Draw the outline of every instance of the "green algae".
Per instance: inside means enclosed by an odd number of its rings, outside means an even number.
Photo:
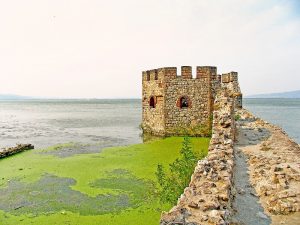
[[[0,160],[0,192],[12,190],[12,182],[15,182],[15,187],[20,186],[19,192],[25,196],[30,195],[31,202],[40,204],[32,204],[31,208],[22,207],[18,209],[19,205],[14,205],[14,209],[0,210],[0,224],[52,224],[83,224],[128,225],[132,224],[139,225],[146,225],[157,224],[162,210],[168,210],[171,205],[161,205],[156,194],[156,182],[155,173],[158,163],[166,166],[178,157],[183,137],[172,137],[142,144],[120,147],[106,148],[99,153],[87,154],[81,154],[62,158],[49,154],[40,154],[40,150],[31,151]],[[58,185],[53,185],[54,189],[52,195],[40,197],[43,189],[36,192],[30,189],[37,189],[45,177],[60,181]],[[209,138],[192,138],[193,149],[198,153],[207,153]],[[48,206],[53,208],[47,208],[47,204],[41,204],[41,199],[49,199],[60,199],[62,203]],[[18,193],[16,189],[10,197],[10,201],[14,202]],[[75,201],[68,201],[68,192],[73,194]],[[75,198],[79,198],[83,206],[78,205]],[[60,149],[59,145],[51,150]],[[100,203],[105,201],[102,208]],[[106,196],[103,200],[100,196]],[[51,151],[50,147],[47,152]],[[41,209],[37,208],[42,205]]]
[[[100,195],[93,197],[88,196],[80,192],[70,189],[70,185],[71,185],[77,182],[73,179],[69,178],[61,178],[50,175],[47,174],[36,182],[30,183],[24,183],[17,181],[10,181],[8,187],[0,190],[0,209],[13,215],[31,214],[35,216],[43,214],[51,214],[59,212],[63,210],[75,213],[79,211],[81,215],[99,215],[109,213],[115,213],[128,208],[135,208],[139,205],[133,203],[129,195],[122,193],[115,195]]]

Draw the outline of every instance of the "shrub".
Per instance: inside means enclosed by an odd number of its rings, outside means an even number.
[[[198,160],[197,156],[192,149],[190,139],[189,137],[184,137],[184,138],[180,152],[180,157],[175,160],[174,162],[169,165],[169,172],[167,173],[162,165],[157,166],[156,176],[160,187],[159,193],[161,202],[164,203],[169,203],[173,205],[176,204],[178,198],[183,192],[185,188],[189,185],[190,179]],[[202,157],[204,155],[199,155]]]

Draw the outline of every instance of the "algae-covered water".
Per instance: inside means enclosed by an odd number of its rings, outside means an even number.
[[[160,203],[157,193],[157,182],[155,176],[157,164],[161,164],[166,167],[178,157],[183,138],[173,137],[142,144],[138,144],[122,147],[107,148],[97,153],[82,154],[60,157],[56,152],[65,148],[72,149],[74,144],[59,145],[44,149],[29,151],[0,160],[0,225],[33,225],[51,225],[55,224],[82,225],[155,225],[159,223],[161,211],[170,209],[170,205]],[[192,147],[197,152],[207,153],[209,138],[192,138]]]

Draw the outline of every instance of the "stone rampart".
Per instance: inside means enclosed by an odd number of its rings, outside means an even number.
[[[34,149],[34,146],[30,144],[19,144],[15,147],[13,147],[2,149],[0,149],[0,158],[4,158],[21,152],[28,150]]]
[[[241,117],[237,122],[237,130],[239,134],[239,140],[242,144],[240,148],[247,157],[249,169],[250,181],[256,192],[264,209],[266,214],[270,216],[272,220],[272,224],[286,224],[290,225],[299,224],[300,218],[300,158],[300,145],[291,139],[281,128],[271,124],[261,119],[256,117],[245,109],[242,109],[236,112]]]
[[[209,148],[209,152],[207,157],[199,161],[192,176],[190,184],[179,199],[178,204],[167,213],[162,213],[160,225],[174,225],[183,224],[188,225],[225,224],[229,215],[231,204],[231,193],[234,161],[233,158],[233,145],[235,137],[234,104],[233,98],[226,96],[226,92],[222,92],[215,98],[213,117],[213,133]]]

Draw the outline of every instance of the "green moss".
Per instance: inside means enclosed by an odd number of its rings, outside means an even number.
[[[188,135],[196,137],[211,137],[212,133],[211,127],[210,123],[208,123],[204,125],[188,126],[190,127],[184,126],[184,125],[173,128],[170,133],[174,133],[179,136],[184,136]]]
[[[179,156],[179,152],[183,138],[179,137],[171,137],[140,144],[122,147],[116,147],[105,149],[100,153],[75,155],[71,157],[59,158],[54,155],[40,154],[39,150],[28,151],[5,159],[0,159],[0,189],[9,191],[11,187],[9,184],[13,181],[21,185],[19,190],[22,194],[22,188],[28,191],[42,180],[48,174],[59,179],[71,179],[67,186],[65,185],[63,189],[57,185],[53,185],[53,193],[52,198],[60,198],[54,191],[70,191],[77,197],[82,197],[82,205],[86,205],[86,210],[82,207],[74,208],[67,204],[73,204],[71,201],[64,206],[60,204],[55,205],[53,212],[46,214],[41,209],[38,215],[34,213],[34,208],[40,205],[32,206],[32,213],[24,208],[22,213],[15,215],[0,210],[0,224],[6,225],[17,224],[23,225],[32,224],[40,225],[65,224],[69,224],[73,225],[77,224],[134,225],[150,225],[158,224],[160,216],[162,210],[167,210],[172,206],[168,205],[160,205],[158,197],[155,196],[156,179],[155,175],[157,164],[168,165],[172,162]],[[92,201],[94,205],[97,200],[102,201],[99,196],[118,196],[120,195],[129,196],[129,204],[115,210],[107,211],[101,214],[96,207],[89,205]],[[197,154],[207,154],[207,150],[209,142],[209,138],[192,138],[192,146]],[[46,196],[42,197],[33,194],[30,198],[33,202],[37,202]],[[18,195],[14,191],[9,201],[13,202]],[[141,200],[140,196],[143,193],[150,197],[145,201]],[[60,149],[60,146],[55,146],[52,150]],[[69,148],[74,144],[67,144]],[[108,207],[115,207],[112,205]]]
[[[82,215],[98,215],[110,213],[117,213],[122,210],[130,208],[137,208],[139,205],[137,198],[141,203],[142,196],[138,195],[138,193],[133,195],[123,192],[112,195],[99,195],[95,197],[91,197],[78,191],[70,190],[70,185],[75,184],[76,180],[69,178],[62,178],[46,174],[41,179],[36,182],[30,183],[25,183],[18,181],[10,181],[8,187],[0,189],[0,209],[13,215],[31,214],[37,216],[44,214],[51,214],[59,212],[63,210],[75,213],[79,212]],[[146,185],[138,183],[140,188],[147,189]],[[137,179],[132,178],[130,182],[134,183]]]

